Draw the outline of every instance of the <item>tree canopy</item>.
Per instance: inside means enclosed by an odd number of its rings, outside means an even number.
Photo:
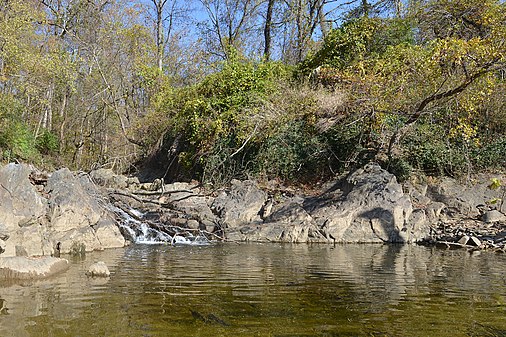
[[[373,0],[338,1],[332,0],[201,0],[197,1],[163,0],[136,1],[122,0],[0,0],[0,159],[29,161],[50,167],[65,166],[81,170],[105,166],[121,171],[155,167],[165,179],[199,179],[218,184],[236,177],[251,176],[299,181],[324,178],[346,168],[374,159],[402,178],[419,169],[429,174],[456,174],[477,169],[504,168],[506,163],[505,59],[506,23],[505,2],[498,0],[415,0],[411,1]]]

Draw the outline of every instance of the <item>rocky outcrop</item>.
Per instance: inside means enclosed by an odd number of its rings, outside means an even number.
[[[39,193],[34,185],[30,182],[30,178],[33,168],[26,165],[10,164],[0,168],[0,237],[3,256],[9,256],[22,255],[31,255],[39,253],[42,255],[50,253],[50,249],[42,244],[42,237],[46,236],[46,229],[41,226],[45,221],[45,217],[47,212],[47,203],[45,198]],[[33,240],[39,242],[33,246]],[[28,238],[31,242],[25,242]]]
[[[0,169],[0,245],[1,257],[16,256],[44,256],[75,252],[82,252],[124,246],[125,241],[114,220],[114,214],[108,210],[106,201],[87,175],[74,174],[67,169],[61,169],[49,175],[40,174],[33,166],[21,164],[8,164]]]
[[[349,176],[337,187],[341,189],[342,195],[337,198],[330,196],[323,195],[308,202],[310,212],[326,236],[337,242],[415,242],[424,238],[424,232],[416,229],[409,220],[412,213],[412,205],[409,197],[403,193],[402,187],[393,175],[374,164],[370,164],[356,171]]]
[[[225,228],[235,228],[244,225],[248,225],[257,222],[261,222],[260,213],[267,199],[267,194],[259,189],[255,182],[251,181],[243,181],[233,180],[229,191],[220,193],[214,201],[211,207],[215,214],[221,219],[222,223]]]
[[[491,178],[485,175],[477,177],[468,185],[446,177],[440,180],[430,179],[426,182],[408,182],[403,185],[399,184],[394,176],[375,164],[370,164],[329,185],[318,194],[309,197],[297,196],[286,197],[283,193],[274,193],[267,197],[267,201],[258,213],[262,219],[245,224],[227,227],[226,234],[228,239],[243,241],[280,242],[381,243],[388,242],[411,243],[454,243],[455,245],[504,250],[506,246],[506,217],[503,209],[505,203],[495,202],[499,193],[488,188]],[[223,204],[233,203],[234,193],[222,193],[220,197]],[[241,203],[232,211],[242,212]],[[235,195],[241,195],[240,191],[235,191]],[[255,212],[260,208],[256,205]]]
[[[370,164],[308,193],[277,187],[260,188],[255,181],[232,181],[230,187],[216,194],[206,192],[197,182],[164,184],[162,180],[140,184],[138,180],[117,175],[109,170],[94,171],[90,175],[73,173],[67,169],[61,169],[49,175],[40,174],[32,166],[10,164],[0,169],[0,251],[2,256],[58,255],[62,253],[82,254],[87,251],[124,246],[126,240],[144,242],[162,241],[174,244],[218,239],[240,241],[308,243],[387,243],[452,242],[460,246],[501,247],[506,246],[506,239],[504,203],[493,203],[489,200],[498,200],[496,191],[492,191],[486,186],[490,179],[475,180],[475,185],[464,186],[448,178],[437,181],[428,178],[425,183],[413,181],[400,185],[394,176],[375,164]]]
[[[23,280],[45,278],[64,271],[68,268],[68,260],[59,258],[45,256],[47,257],[4,257],[0,258],[0,279],[12,279]]]
[[[429,229],[425,222],[416,224],[410,221],[413,209],[409,196],[403,193],[402,187],[396,180],[395,176],[382,169],[379,165],[371,164],[354,172],[344,179],[331,184],[320,195],[304,198],[299,196],[287,200],[274,206],[270,215],[259,224],[249,224],[235,230],[226,232],[229,238],[256,241],[297,242],[366,243],[402,242],[410,243],[424,240],[428,235]],[[225,199],[223,203],[229,203],[233,201]],[[231,193],[227,198],[235,198]]]

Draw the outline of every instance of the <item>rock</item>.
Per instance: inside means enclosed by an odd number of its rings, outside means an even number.
[[[463,217],[476,217],[480,215],[480,206],[486,204],[497,197],[497,192],[489,188],[491,176],[483,174],[475,177],[472,181],[460,182],[454,179],[446,177],[429,185],[427,194],[432,200],[444,203],[447,207],[455,210],[455,216],[460,215]],[[499,211],[506,212],[506,205],[505,203]]]
[[[482,220],[487,223],[500,222],[505,222],[506,220],[506,216],[502,213],[497,210],[491,210],[486,212],[485,212],[482,217]]]
[[[118,227],[113,220],[109,218],[105,218],[100,220],[94,227],[96,236],[102,248],[119,248],[125,246],[125,239],[121,233]]]
[[[463,236],[459,239],[457,243],[461,244],[462,245],[467,245],[468,242],[470,238],[468,237],[470,236],[465,235]]]
[[[54,257],[44,256],[46,257],[6,257],[0,258],[0,279],[35,279],[48,277],[57,273],[64,271],[68,268],[68,260]]]
[[[412,211],[412,205],[408,196],[404,194],[401,185],[397,183],[395,176],[384,170],[377,164],[369,164],[348,176],[340,188],[343,192],[343,196],[337,199],[332,197],[327,200],[325,195],[311,201],[313,210],[309,212],[319,225],[325,232],[327,236],[338,242],[358,242],[362,243],[389,242],[415,242],[423,239],[427,234],[414,229],[409,221]]]
[[[481,241],[477,238],[473,236],[471,236],[468,241],[467,244],[468,245],[472,246],[479,247],[482,245]]]
[[[2,256],[16,256],[16,246],[21,247],[21,251],[26,248],[36,254],[42,254],[41,244],[34,246],[28,246],[24,239],[28,236],[23,232],[35,232],[40,233],[44,230],[35,230],[30,227],[38,228],[44,222],[47,208],[46,201],[37,191],[37,189],[31,182],[29,177],[34,168],[28,165],[11,163],[0,168],[0,237],[4,242],[4,244]]]
[[[326,241],[325,237],[320,233],[316,223],[313,219],[302,206],[303,199],[294,198],[274,207],[271,215],[265,219],[265,223],[256,225],[253,224],[244,226],[238,231],[230,233],[227,230],[227,237],[232,239],[234,237],[243,241],[270,242],[280,242],[303,243],[313,241],[321,242]]]
[[[262,221],[259,215],[267,199],[267,195],[257,187],[256,183],[252,181],[242,181],[233,180],[230,192],[227,193],[223,192],[213,201],[211,208],[214,212],[222,221],[224,226],[228,228],[234,228],[255,222],[260,224]]]
[[[425,211],[428,221],[428,222],[432,224],[437,222],[440,218],[443,210],[447,207],[445,203],[439,202],[431,202],[427,207]]]
[[[68,231],[58,232],[53,233],[53,240],[56,242],[60,242],[60,254],[84,255],[85,252],[90,252],[96,250],[102,250],[103,248],[94,231],[92,227],[84,227],[77,229],[72,229]]]
[[[470,246],[479,247],[482,245],[481,241],[477,238],[473,236],[469,236],[465,235],[459,239],[457,243],[461,245],[465,245]]]
[[[195,229],[200,229],[200,223],[196,220],[191,219],[186,222],[186,224],[187,228],[197,230]]]
[[[416,186],[409,182],[408,182],[404,184],[404,187],[407,191],[407,193],[411,199],[412,203],[418,206],[418,207],[422,207],[427,205],[431,202],[430,198],[426,196],[426,194],[428,186],[424,184],[419,186],[417,184]]]
[[[184,183],[173,183],[164,185],[164,190],[167,194],[163,196],[165,203],[170,203],[175,210],[185,213],[189,217],[193,218],[201,223],[213,223],[217,221],[217,217],[211,210],[210,205],[214,200],[210,197],[201,195],[199,189],[196,184]]]
[[[110,169],[106,169],[102,168],[100,169],[94,170],[90,172],[90,176],[95,183],[100,186],[118,189],[126,189],[129,185],[129,181],[127,177],[121,175],[117,175]]]
[[[95,225],[105,213],[104,209],[100,206],[95,198],[88,192],[94,188],[76,178],[67,168],[55,171],[48,180],[46,188],[46,192],[50,194],[49,203],[49,212],[48,216],[51,228],[56,231],[61,232]],[[99,195],[98,190],[94,194]]]
[[[49,222],[49,227],[52,232],[51,237],[53,242],[60,242],[61,253],[81,254],[85,251],[101,250],[107,248],[115,248],[124,246],[125,241],[113,220],[113,215],[102,204],[100,191],[93,184],[88,176],[84,175],[77,177],[67,169],[62,169],[53,173],[47,182],[46,191],[50,195],[48,216]]]
[[[91,277],[108,277],[110,276],[110,272],[107,266],[104,261],[100,261],[95,263],[90,266],[87,273],[85,274]]]

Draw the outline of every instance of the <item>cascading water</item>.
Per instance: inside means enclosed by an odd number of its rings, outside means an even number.
[[[164,226],[163,224],[156,224],[158,228],[154,228],[153,224],[143,220],[146,214],[130,207],[123,209],[116,206],[111,206],[114,213],[118,215],[120,229],[123,235],[129,240],[134,243],[141,244],[160,244],[183,245],[209,245],[210,241],[205,236],[198,233],[196,235],[182,228],[170,225],[171,229],[177,228],[180,232],[172,230],[172,235],[163,230]]]

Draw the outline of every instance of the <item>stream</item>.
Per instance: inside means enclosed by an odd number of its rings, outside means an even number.
[[[318,336],[506,336],[506,255],[483,252],[468,253],[464,250],[444,250],[419,246],[375,245],[339,245],[243,244],[224,243],[205,245],[134,244],[126,248],[90,253],[80,259],[67,256],[72,265],[67,272],[45,280],[0,284],[0,336]],[[109,267],[112,277],[105,279],[88,278],[84,273],[91,263],[102,259]]]

